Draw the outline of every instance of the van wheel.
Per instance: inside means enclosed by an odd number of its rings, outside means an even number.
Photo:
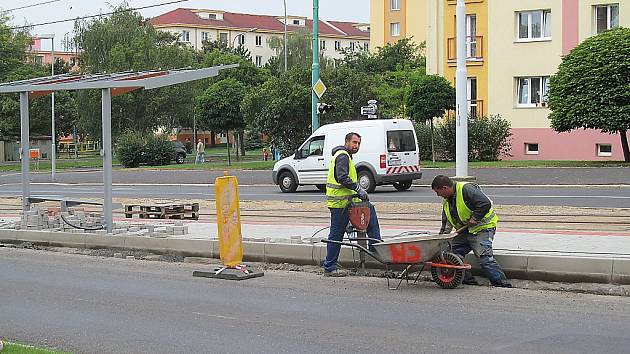
[[[292,193],[296,191],[298,186],[296,179],[291,172],[287,171],[285,171],[280,174],[278,181],[279,181],[279,186],[282,192],[287,193]]]
[[[375,180],[372,174],[369,170],[359,170],[357,176],[359,185],[363,188],[366,192],[371,193],[375,190],[376,185]]]
[[[320,184],[316,185],[316,186],[319,191],[320,191],[325,193],[326,191],[326,185],[324,184]]]
[[[409,180],[405,181],[395,182],[393,185],[396,190],[400,191],[404,191],[409,189],[412,185],[412,180]]]

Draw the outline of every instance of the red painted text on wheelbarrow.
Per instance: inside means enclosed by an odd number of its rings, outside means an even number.
[[[421,259],[421,251],[419,247],[412,243],[407,244],[403,243],[404,244],[396,244],[388,245],[392,256],[392,263],[419,263]]]

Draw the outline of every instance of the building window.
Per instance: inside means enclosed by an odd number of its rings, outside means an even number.
[[[363,48],[365,51],[369,51],[369,44],[368,42],[364,42]]]
[[[540,77],[521,77],[517,78],[517,107],[546,107],[547,95],[549,85],[549,76],[542,76]]]
[[[221,32],[219,35],[219,41],[222,43],[227,44],[228,42],[228,33],[224,32]]]
[[[598,34],[606,30],[618,27],[619,25],[619,4],[611,4],[609,5],[598,5],[594,7],[595,21],[595,33]]]
[[[350,50],[354,52],[356,48],[356,46],[355,42],[351,42],[350,45]]]
[[[320,50],[325,50],[326,48],[326,44],[325,40],[321,40],[320,43]]]
[[[400,0],[390,0],[391,8],[391,10],[400,10]]]
[[[466,15],[466,48],[467,58],[477,58],[482,56],[477,54],[477,49],[478,45],[477,40],[476,27],[477,23],[476,22],[476,14]]]
[[[190,32],[188,31],[182,31],[180,35],[180,40],[183,42],[190,42]]]
[[[258,35],[255,38],[255,45],[260,47],[261,45],[262,47],[262,36]]]
[[[530,155],[538,155],[539,153],[539,144],[537,143],[525,143],[525,154]]]
[[[293,20],[292,23],[293,21],[293,25],[298,25],[299,27],[300,23],[300,20]]]
[[[239,35],[238,36],[238,43],[241,47],[242,46],[245,44],[245,34],[241,34]]]
[[[202,41],[208,41],[209,37],[209,33],[207,32],[203,32],[202,31],[201,36]]]
[[[217,18],[217,14],[208,14],[208,19],[216,20]]]
[[[43,56],[37,56],[34,58],[34,62],[37,64],[42,65],[43,63]]]
[[[340,51],[341,49],[341,42],[339,41],[335,41],[335,49],[336,51]]]
[[[262,67],[262,56],[258,55],[255,58],[255,63],[257,67]]]
[[[391,23],[390,26],[390,32],[392,37],[395,37],[400,36],[400,23],[396,22],[397,23]]]
[[[551,19],[551,10],[537,10],[535,11],[526,11],[517,13],[518,25],[518,40],[551,39],[551,28],[552,24]]]
[[[596,144],[597,152],[597,156],[600,157],[608,157],[612,156],[612,145],[610,144]]]

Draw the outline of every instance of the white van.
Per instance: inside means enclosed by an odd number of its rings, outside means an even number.
[[[375,119],[344,122],[325,125],[316,130],[301,146],[294,154],[275,163],[272,174],[273,182],[278,185],[283,192],[293,192],[301,185],[314,185],[324,192],[328,170],[332,157],[332,149],[338,146],[344,145],[346,133],[354,132],[362,136],[360,150],[352,157],[357,169],[359,184],[368,192],[372,192],[377,185],[392,184],[397,190],[402,191],[410,188],[413,180],[422,178],[419,163],[419,153],[414,126],[410,120],[400,119]]]

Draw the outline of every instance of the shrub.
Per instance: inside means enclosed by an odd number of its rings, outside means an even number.
[[[151,135],[147,137],[144,152],[144,157],[142,162],[152,166],[157,166],[168,165],[174,157],[174,146],[172,142],[168,140],[165,135]]]
[[[244,136],[244,141],[245,149],[247,150],[262,149],[263,145],[261,138],[261,134],[259,132],[253,131],[245,131]]]
[[[511,145],[510,140],[511,134],[510,127],[510,123],[499,115],[474,119],[469,118],[468,122],[469,142],[469,161],[494,161],[498,160],[501,153],[510,157]],[[436,152],[443,160],[455,160],[456,156],[456,119],[450,119],[443,123],[436,125],[435,129],[436,133],[435,141],[436,145]]]
[[[419,154],[420,160],[432,160],[431,137],[431,128],[429,124],[418,123],[414,123],[414,125],[417,137],[417,141],[419,150]]]
[[[133,131],[127,131],[118,137],[115,152],[118,159],[123,167],[129,168],[138,167],[143,162],[143,158],[145,141],[142,135]]]

